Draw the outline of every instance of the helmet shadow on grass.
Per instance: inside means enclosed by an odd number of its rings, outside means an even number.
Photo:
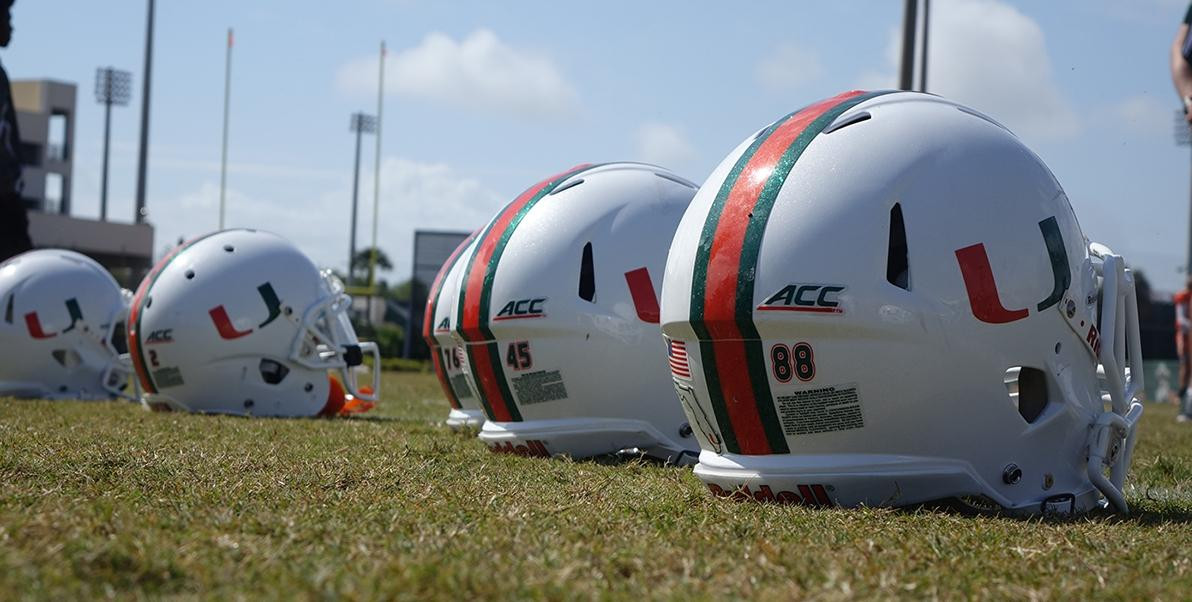
[[[582,458],[574,458],[565,455],[555,457],[550,459],[562,460],[578,464],[587,464],[601,466],[626,466],[637,465],[662,468],[690,468],[694,463],[689,464],[653,457],[640,452],[630,452],[626,451],[599,455]]]
[[[973,507],[959,500],[951,499],[893,508],[895,512],[909,514],[931,512],[956,516],[998,519],[1020,522],[1041,522],[1049,524],[1084,523],[1091,521],[1115,523],[1133,523],[1143,525],[1192,524],[1192,506],[1163,508],[1156,510],[1148,508],[1144,503],[1141,508],[1137,503],[1132,505],[1130,514],[1123,514],[1106,509],[1093,510],[1085,513],[1063,514],[1036,514],[1030,515],[1016,514],[1003,510],[991,510]]]

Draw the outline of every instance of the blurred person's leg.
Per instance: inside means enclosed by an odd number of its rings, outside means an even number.
[[[8,196],[0,196],[0,261],[32,249],[32,245],[28,232],[28,220],[25,207],[19,198]]]
[[[1192,376],[1192,353],[1189,353],[1190,333],[1177,332],[1177,349],[1179,361],[1179,407],[1181,416],[1192,416],[1192,395],[1189,391],[1189,380]]]

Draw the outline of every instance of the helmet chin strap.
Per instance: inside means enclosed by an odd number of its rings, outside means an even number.
[[[375,407],[374,403],[360,399],[346,392],[343,383],[333,375],[328,374],[329,383],[328,398],[326,404],[317,415],[321,417],[347,416],[366,412]]]
[[[1104,246],[1094,243],[1089,245],[1093,267],[1102,280],[1101,319],[1099,337],[1098,357],[1106,383],[1106,393],[1102,398],[1102,408],[1108,402],[1110,409],[1101,413],[1094,422],[1089,435],[1087,472],[1090,480],[1119,512],[1129,513],[1123,489],[1135,441],[1137,424],[1144,408],[1136,399],[1144,384],[1137,304],[1133,275],[1125,266],[1124,260]],[[1107,479],[1104,472],[1106,467],[1111,471]]]

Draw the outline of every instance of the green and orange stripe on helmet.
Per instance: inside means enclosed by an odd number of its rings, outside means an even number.
[[[493,282],[498,264],[511,236],[531,209],[566,180],[597,165],[582,164],[538,183],[526,190],[500,212],[480,234],[462,277],[455,330],[469,343],[489,343],[467,345],[469,364],[477,385],[477,393],[489,419],[500,422],[517,422],[522,420],[504,374],[499,351],[490,327],[490,307]]]
[[[430,351],[435,372],[447,398],[450,406],[454,409],[460,409],[461,405],[447,376],[446,369],[439,354],[440,346],[434,336],[434,315],[439,304],[442,291],[442,286],[447,274],[452,270],[466,248],[476,237],[477,233],[473,232],[458,245],[445,262],[436,276],[428,292],[428,302],[426,306],[423,321],[422,335]]]
[[[134,297],[129,314],[127,332],[129,353],[142,387],[147,393],[154,393],[158,392],[148,365],[145,359],[140,339],[141,327],[140,321],[145,307],[151,297],[149,292],[166,267],[183,252],[203,240],[221,232],[217,231],[195,238],[176,247],[157,263],[147,276],[143,279]]]
[[[704,223],[694,264],[689,320],[699,340],[702,369],[727,452],[756,455],[790,452],[779,422],[769,386],[764,349],[753,319],[754,282],[762,238],[772,209],[789,173],[810,143],[842,113],[864,101],[889,92],[850,91],[819,102],[788,115],[763,130],[738,159],[717,192]]]

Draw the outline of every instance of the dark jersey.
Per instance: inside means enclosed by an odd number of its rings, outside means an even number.
[[[0,261],[28,250],[32,247],[28,232],[28,223],[24,202],[21,196],[23,185],[21,176],[20,139],[9,79],[4,69],[0,65]]]
[[[1191,64],[1192,64],[1192,35],[1186,36],[1181,48],[1181,53],[1185,60]],[[1192,27],[1192,4],[1191,2],[1184,18],[1183,23]]]
[[[15,108],[13,101],[9,79],[5,70],[0,65],[0,195],[13,195],[20,198],[23,188],[23,184],[21,176],[20,139]]]

